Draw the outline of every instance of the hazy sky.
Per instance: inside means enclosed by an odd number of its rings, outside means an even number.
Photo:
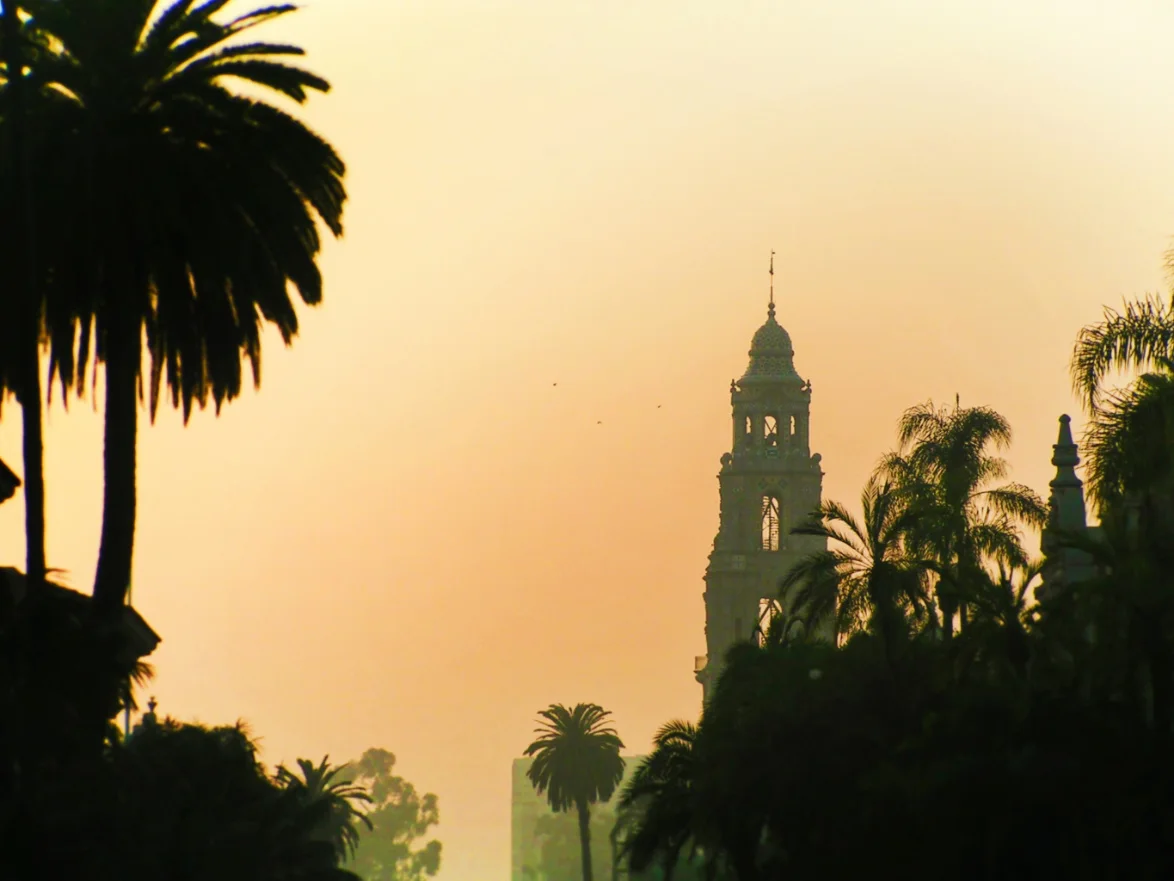
[[[299,41],[336,90],[306,111],[348,158],[351,199],[346,238],[326,253],[327,296],[292,349],[268,348],[263,391],[183,427],[171,412],[140,436],[140,512],[133,601],[163,637],[153,691],[165,712],[215,723],[245,717],[262,737],[267,761],[354,757],[369,745],[392,749],[411,782],[440,796],[445,881],[504,879],[509,864],[509,763],[529,741],[536,711],[551,702],[597,701],[610,709],[631,752],[645,751],[657,726],[700,709],[692,658],[704,652],[701,581],[717,522],[717,469],[730,438],[728,383],[744,369],[750,337],[765,318],[768,252],[776,250],[778,317],[794,338],[797,370],[813,382],[811,445],[823,455],[825,496],[853,502],[903,408],[925,400],[992,405],[1013,422],[1015,476],[1045,494],[1059,414],[1077,414],[1065,368],[1075,334],[1108,304],[1161,287],[1161,257],[1174,223],[1173,13],[1156,1],[716,0],[318,0],[269,35]],[[100,528],[101,423],[88,402],[48,414],[49,562],[89,589]],[[0,508],[0,560],[23,565],[21,496]],[[20,471],[18,409],[3,409],[0,454]]]

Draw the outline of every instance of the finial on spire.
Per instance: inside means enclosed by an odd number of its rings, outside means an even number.
[[[775,314],[775,308],[773,292],[773,284],[774,270],[773,265],[775,252],[772,248],[770,255],[770,267],[769,271],[770,279],[770,287],[768,311],[768,316],[773,318]]]

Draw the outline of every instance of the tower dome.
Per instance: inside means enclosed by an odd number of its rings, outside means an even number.
[[[776,320],[774,302],[768,306],[768,319],[754,334],[749,352],[750,361],[745,373],[739,381],[739,385],[758,382],[783,380],[801,383],[802,381],[795,370],[793,361],[794,353],[792,342],[788,333]]]
[[[831,640],[830,623],[814,623],[810,631],[793,610],[798,598],[791,588],[780,598],[780,585],[799,562],[828,548],[826,539],[794,532],[820,506],[823,474],[820,455],[810,452],[811,385],[796,374],[791,336],[777,321],[773,293],[773,254],[770,298],[766,320],[754,334],[749,352],[749,364],[741,380],[730,383],[732,446],[722,457],[719,475],[719,525],[705,575],[706,655],[694,664],[695,675],[703,689],[703,700],[708,702],[721,676],[731,646],[748,640],[760,642],[776,620],[788,633],[792,624],[799,624],[809,636]]]

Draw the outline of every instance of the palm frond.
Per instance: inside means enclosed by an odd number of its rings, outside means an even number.
[[[1161,373],[1144,374],[1128,388],[1105,395],[1086,427],[1084,442],[1086,457],[1086,482],[1089,496],[1098,510],[1102,512],[1131,492],[1138,492],[1170,478],[1174,471],[1174,373],[1166,369]]]
[[[1174,354],[1174,314],[1166,302],[1153,295],[1125,303],[1122,312],[1105,307],[1102,321],[1098,324],[1087,326],[1080,331],[1071,362],[1073,388],[1083,401],[1087,411],[1094,412],[1100,405],[1104,396],[1103,382],[1111,372],[1134,369],[1145,370],[1151,368],[1159,358],[1170,359]]]

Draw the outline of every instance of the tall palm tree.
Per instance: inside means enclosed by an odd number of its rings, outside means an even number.
[[[526,749],[524,755],[534,759],[527,775],[539,796],[545,793],[552,810],[558,812],[576,809],[578,816],[583,881],[592,881],[592,865],[590,845],[590,805],[610,799],[624,775],[624,761],[620,754],[623,744],[614,728],[609,725],[610,713],[597,704],[581,703],[571,708],[557,703],[540,712],[539,728],[534,731],[538,736]]]
[[[861,500],[863,519],[858,521],[842,504],[832,501],[822,502],[811,521],[791,530],[795,534],[816,536],[833,542],[830,547],[803,558],[784,576],[782,594],[796,590],[792,603],[798,614],[815,624],[830,617],[834,619],[837,640],[864,629],[872,629],[884,640],[886,652],[892,653],[910,618],[928,624],[937,620],[926,590],[926,566],[906,553],[905,536],[915,524],[918,512],[907,506],[892,484],[873,477],[863,490]]]
[[[371,821],[356,805],[360,803],[371,804],[372,798],[366,789],[353,783],[352,779],[335,779],[346,767],[332,767],[327,756],[317,765],[303,757],[297,760],[298,772],[281,765],[276,769],[275,781],[300,800],[307,811],[316,816],[314,837],[331,843],[340,862],[353,855],[358,845],[359,837],[358,824],[365,825],[368,830],[373,828]]]
[[[45,89],[29,72],[42,51],[40,36],[22,13],[22,2],[3,0],[0,16],[0,66],[3,84],[0,94],[0,194],[5,206],[0,212],[0,254],[0,281],[6,289],[0,303],[0,398],[6,392],[14,393],[22,409],[22,452],[24,471],[26,574],[30,592],[37,596],[46,573],[43,421],[40,372],[43,331],[43,290],[41,285],[36,208],[29,157],[38,147],[36,129]]]
[[[689,722],[674,720],[663,726],[655,735],[653,752],[642,762],[621,794],[619,806],[623,821],[621,854],[633,872],[644,872],[658,859],[662,867],[664,881],[670,881],[681,856],[694,841],[694,810],[692,788],[696,762],[694,750],[698,727]]]
[[[299,327],[290,287],[309,305],[321,302],[319,220],[336,236],[341,235],[344,164],[330,145],[279,106],[233,91],[229,79],[302,103],[311,91],[328,91],[328,82],[289,61],[304,53],[297,46],[236,39],[246,32],[295,10],[292,4],[275,5],[220,21],[228,0],[175,0],[161,9],[157,0],[28,0],[35,20],[55,38],[53,57],[41,63],[64,97],[54,115],[52,145],[37,160],[58,183],[45,208],[54,229],[51,332],[55,335],[53,368],[76,378],[77,392],[84,393],[87,361],[91,356],[106,367],[103,522],[94,590],[95,608],[108,614],[123,604],[130,581],[135,527],[137,413],[145,372],[152,418],[164,385],[187,420],[194,406],[221,405],[241,393],[243,359],[260,382],[262,325],[272,323],[289,345]],[[144,371],[144,340],[150,371]]]
[[[890,480],[910,508],[917,510],[917,518],[905,539],[913,556],[934,559],[938,565],[936,591],[944,635],[951,636],[956,615],[964,626],[968,609],[965,592],[983,583],[983,562],[999,561],[1017,565],[1027,563],[1018,524],[1041,529],[1047,519],[1047,507],[1034,491],[1019,483],[990,484],[1006,479],[1009,469],[1006,460],[988,451],[1005,449],[1011,441],[1011,429],[1005,418],[988,407],[936,408],[931,402],[908,409],[899,422],[899,450],[884,457],[876,472]]]

